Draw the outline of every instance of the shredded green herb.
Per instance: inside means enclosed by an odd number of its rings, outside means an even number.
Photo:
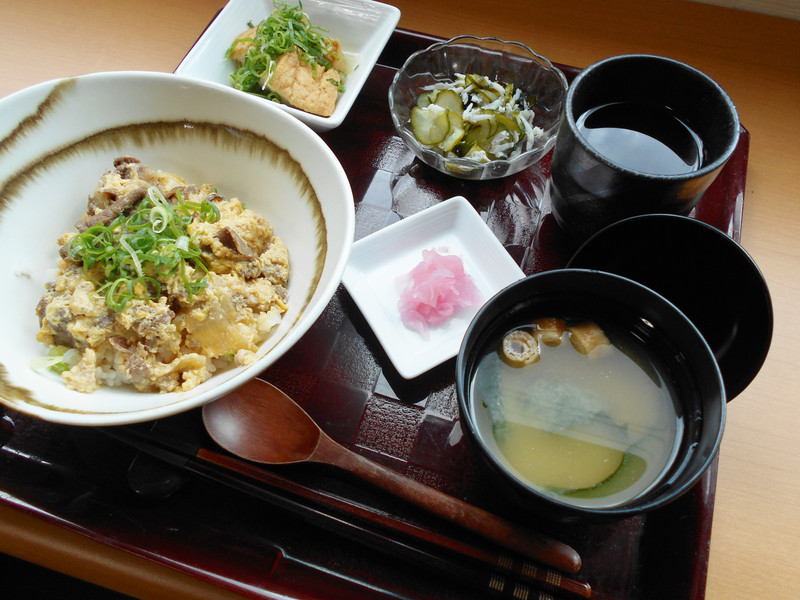
[[[235,40],[226,52],[226,57],[230,58],[231,53],[238,44],[250,42],[253,44],[246,53],[244,63],[230,75],[235,89],[251,92],[263,92],[274,74],[278,57],[295,49],[299,58],[311,66],[315,75],[317,66],[327,69],[333,65],[329,59],[334,50],[332,40],[326,36],[327,30],[311,25],[300,3],[296,6],[291,6],[283,2],[275,2],[272,14],[257,25],[255,37],[249,38],[242,38]],[[276,94],[269,92],[266,96],[274,100],[281,101]],[[251,22],[247,25],[252,28]]]
[[[68,256],[74,261],[82,263],[86,276],[98,286],[97,293],[105,296],[106,304],[115,311],[122,311],[132,298],[156,300],[161,294],[161,281],[179,273],[190,302],[208,285],[205,275],[209,272],[201,257],[201,251],[188,234],[188,225],[196,216],[205,222],[217,222],[220,217],[219,209],[210,201],[196,202],[186,201],[178,191],[175,204],[169,204],[157,187],[152,186],[133,212],[121,215],[107,225],[95,225],[72,237],[68,244]],[[193,268],[193,273],[187,268],[187,263]]]

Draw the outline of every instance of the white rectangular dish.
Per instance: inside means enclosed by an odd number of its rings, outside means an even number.
[[[341,125],[400,19],[400,11],[396,7],[370,0],[302,0],[302,6],[313,25],[325,29],[328,36],[340,40],[345,60],[349,67],[344,84],[344,92],[340,94],[333,114],[329,118],[315,115],[281,104],[282,108],[320,133]],[[274,7],[272,0],[231,0],[220,12],[174,72],[182,75],[231,86],[230,74],[236,67],[225,55],[235,37],[247,29],[249,21],[255,25],[270,15]],[[295,6],[298,0],[288,0],[287,4]]]
[[[413,378],[457,355],[467,327],[481,306],[464,307],[443,325],[431,327],[427,339],[404,325],[398,307],[400,293],[397,287],[397,278],[411,271],[422,259],[422,250],[433,249],[459,256],[463,262],[466,273],[472,277],[484,302],[503,288],[525,275],[492,232],[475,209],[465,198],[457,196],[392,224],[354,243],[343,277],[343,283],[365,317],[399,374],[406,379]]]

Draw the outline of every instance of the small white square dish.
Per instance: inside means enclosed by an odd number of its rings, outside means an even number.
[[[302,0],[302,7],[307,14],[312,25],[324,29],[329,36],[340,41],[347,69],[343,92],[339,95],[334,112],[329,118],[305,112],[284,104],[279,106],[319,133],[333,129],[343,122],[399,20],[401,12],[396,7],[369,0]],[[231,0],[220,12],[189,52],[176,70],[176,74],[214,82],[232,87],[230,75],[235,68],[234,62],[224,56],[235,37],[247,29],[250,21],[254,26],[270,15],[274,9],[273,0]],[[287,4],[297,6],[297,0],[287,0]]]
[[[386,227],[354,243],[343,277],[343,283],[366,319],[399,374],[406,379],[412,379],[453,357],[457,354],[465,332],[481,305],[461,308],[445,324],[429,327],[427,339],[404,324],[398,306],[400,295],[397,279],[408,273],[422,261],[422,250],[435,249],[444,254],[453,254],[461,258],[465,271],[473,280],[481,295],[481,304],[505,287],[525,275],[492,232],[472,205],[464,197],[456,196]]]

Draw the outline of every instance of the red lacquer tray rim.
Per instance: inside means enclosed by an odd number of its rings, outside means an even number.
[[[122,539],[111,538],[78,523],[66,519],[9,494],[0,494],[0,503],[22,511],[44,521],[75,532],[102,543],[172,568],[213,584],[248,596],[247,586],[240,586],[219,574],[210,573],[187,564],[183,564],[165,555],[153,552]],[[694,563],[696,580],[692,581],[688,587],[692,589],[692,598],[699,600],[704,597],[706,571],[707,567],[716,483],[717,465],[716,460],[698,485],[697,499],[693,508],[697,510],[696,551],[694,557],[684,557]],[[397,58],[440,40],[434,36],[397,28],[375,68],[398,69]],[[731,214],[727,220],[727,233],[739,241],[741,232],[744,182],[749,148],[749,134],[743,126],[738,155],[742,177],[741,193],[732,204]],[[574,75],[579,69],[562,65],[555,65]],[[269,591],[260,590],[261,594],[251,596],[257,598],[271,597]]]

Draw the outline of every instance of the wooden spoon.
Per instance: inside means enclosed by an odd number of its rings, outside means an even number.
[[[242,458],[259,463],[278,464],[313,462],[336,466],[415,504],[501,545],[539,562],[567,572],[577,572],[581,565],[580,555],[567,545],[507,521],[495,515],[425,485],[367,459],[337,443],[324,433],[305,411],[290,398],[272,385],[254,378],[230,394],[204,406],[202,413],[205,426],[211,437],[226,450]]]

